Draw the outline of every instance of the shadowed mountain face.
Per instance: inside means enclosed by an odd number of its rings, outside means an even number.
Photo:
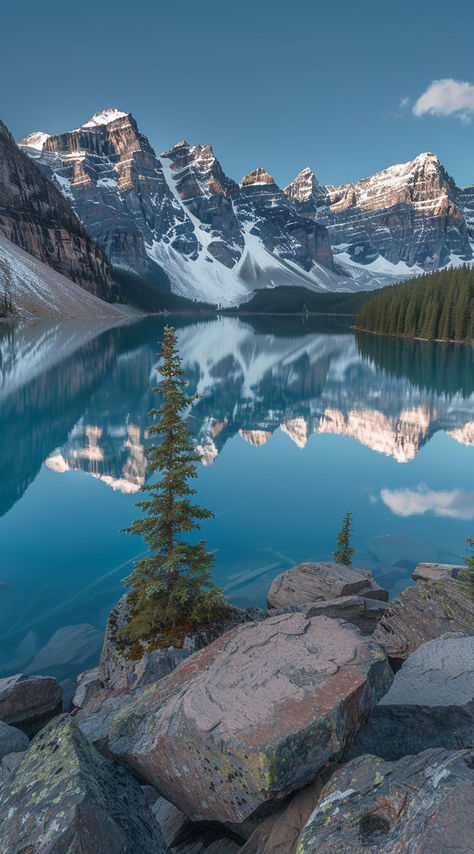
[[[401,463],[410,462],[437,431],[444,430],[463,445],[472,443],[474,416],[474,368],[472,348],[358,336],[336,326],[331,333],[296,321],[279,335],[277,325],[271,332],[259,331],[233,317],[197,323],[190,321],[178,329],[179,343],[190,391],[200,393],[188,417],[203,464],[212,465],[228,440],[235,436],[260,448],[279,427],[302,449],[312,434],[347,435],[362,444]],[[153,404],[157,342],[161,337],[164,321],[152,318],[108,329],[98,321],[95,328],[76,322],[53,324],[36,322],[3,327],[0,331],[0,435],[7,450],[0,475],[0,515],[19,499],[45,462],[52,471],[84,470],[121,493],[135,493],[146,480],[147,413]]]
[[[111,275],[110,265],[102,249],[91,240],[58,186],[49,181],[26,154],[17,146],[5,125],[0,120],[0,233],[17,246],[96,296],[108,301],[114,301],[119,293]],[[0,269],[1,284],[5,286]]]

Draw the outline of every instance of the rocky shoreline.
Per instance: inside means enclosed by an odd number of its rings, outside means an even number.
[[[230,618],[187,637],[182,649],[146,651],[137,661],[122,657],[116,635],[127,618],[127,599],[123,596],[109,617],[99,666],[80,675],[69,712],[61,713],[61,688],[55,678],[19,675],[0,679],[0,854],[75,852],[82,854],[129,852],[188,854],[309,854],[326,851],[442,854],[446,851],[472,852],[474,803],[473,700],[474,672],[474,603],[458,577],[460,566],[419,563],[413,575],[414,583],[391,601],[367,570],[331,563],[305,563],[286,571],[274,580],[268,594],[268,610],[235,608]]]

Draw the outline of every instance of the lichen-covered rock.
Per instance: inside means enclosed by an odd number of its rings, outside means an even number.
[[[29,743],[29,738],[24,732],[0,720],[0,761],[5,756],[11,753],[26,750]]]
[[[137,691],[112,724],[108,745],[109,752],[131,767],[192,819],[240,823],[263,805],[276,801],[310,782],[330,759],[340,756],[360,725],[392,682],[393,675],[382,649],[350,624],[321,616],[307,620],[300,612],[271,617],[261,623],[239,626],[189,658],[165,679]]]
[[[139,785],[126,771],[99,755],[81,734],[71,718],[63,716],[45,727],[33,741],[27,753],[16,769],[4,780],[0,793],[0,854],[99,854],[138,854],[164,854],[165,848],[159,826],[147,806]]]
[[[404,660],[423,643],[448,633],[459,632],[474,633],[474,602],[459,582],[451,578],[445,578],[438,581],[420,582],[406,589],[393,599],[387,612],[380,621],[374,633],[374,637],[385,649],[389,658],[396,660]]]
[[[446,854],[472,854],[472,841],[474,837],[474,757],[471,751],[449,751],[442,749],[431,749],[414,756],[407,756],[396,762],[389,762],[367,754],[352,761],[337,771],[323,790],[313,812],[301,834],[296,850],[298,854],[368,854]]]
[[[334,562],[307,562],[298,565],[278,575],[273,581],[267,597],[269,608],[279,608],[347,596],[356,594],[363,597],[384,601],[388,601],[388,592],[379,586],[375,581],[370,570],[357,568]]]
[[[51,677],[33,676],[28,676],[24,674],[17,675],[0,679],[0,720],[8,724],[18,727],[29,735],[34,734],[51,718],[58,714],[61,710],[62,700],[62,690],[57,680]]]
[[[423,644],[408,657],[396,674],[392,686],[376,707],[368,726],[360,730],[349,753],[351,757],[370,752],[390,761],[433,747],[455,749],[473,747],[474,733],[474,636],[457,634],[441,637]]]

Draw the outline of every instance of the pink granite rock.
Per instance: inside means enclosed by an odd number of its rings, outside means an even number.
[[[321,616],[308,619],[299,612],[271,617],[263,622],[238,626],[186,660],[170,676],[136,691],[116,717],[109,732],[108,751],[133,769],[192,819],[239,823],[265,805],[282,799],[292,791],[309,783],[330,759],[340,757],[360,725],[390,686],[393,676],[382,648],[349,623]]]
[[[356,594],[360,596],[384,601],[388,601],[388,592],[379,586],[375,581],[370,570],[357,568],[334,562],[306,562],[293,567],[277,576],[273,581],[267,597],[269,608],[281,608]]]

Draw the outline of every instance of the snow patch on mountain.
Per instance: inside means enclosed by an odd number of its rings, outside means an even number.
[[[113,108],[109,108],[95,113],[87,122],[82,125],[82,128],[93,128],[102,125],[106,125],[120,118],[126,118],[128,114]]]
[[[30,148],[34,149],[41,152],[43,148],[46,141],[50,135],[44,132],[33,132],[23,139],[19,144],[21,146],[26,146]]]

